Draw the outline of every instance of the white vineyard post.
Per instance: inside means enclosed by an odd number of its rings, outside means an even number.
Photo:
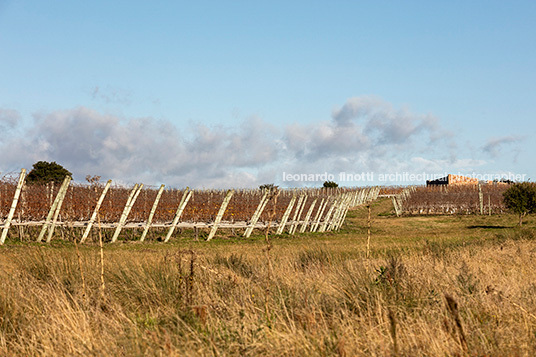
[[[152,223],[153,217],[155,213],[160,199],[164,189],[165,185],[163,184],[162,183],[158,192],[154,202],[147,221],[143,232],[140,238],[140,241],[143,242],[145,238]]]
[[[398,205],[397,198],[396,200],[396,195],[392,195],[394,196],[391,196],[392,201],[395,211],[397,217],[401,216],[400,215],[400,209]]]
[[[338,199],[336,198],[331,206],[324,219],[318,231],[320,232],[324,232],[326,230],[327,224],[328,224],[332,213],[334,209],[337,205],[338,203]]]
[[[4,244],[9,229],[15,212],[20,195],[26,176],[26,169],[22,169],[20,174],[19,179],[17,186],[12,203],[8,216],[4,224],[3,230],[0,239],[0,244]]]
[[[212,226],[212,228],[206,240],[208,241],[212,239],[216,233],[216,232],[224,214],[229,203],[234,193],[234,191],[233,190],[229,190],[223,201],[215,220],[215,221]]]
[[[340,205],[338,210],[337,210],[336,214],[332,219],[329,230],[337,230],[341,221],[342,217],[346,211],[351,199],[348,194],[344,194]]]
[[[360,192],[359,203],[360,205],[364,203],[365,201],[366,192],[366,188],[363,188]]]
[[[358,205],[358,199],[359,193],[359,189],[356,189],[356,191],[354,191],[353,196],[351,203],[351,207],[354,207]]]
[[[48,236],[46,242],[48,243],[51,241],[54,231],[57,220],[65,197],[67,192],[68,187],[72,178],[69,176],[67,176],[60,187],[58,194],[59,198],[52,222],[49,227],[48,230]]]
[[[292,224],[290,228],[289,233],[293,236],[299,224],[301,216],[307,201],[308,196],[306,194],[303,199],[301,207],[300,207],[298,212],[297,217]]]
[[[352,198],[349,193],[345,199],[338,216],[337,215],[337,219],[333,225],[333,229],[338,230],[345,218],[351,203],[352,203]]]
[[[95,221],[100,208],[105,197],[111,185],[112,181],[113,180],[108,180],[106,184],[102,193],[101,194],[90,219],[82,237],[79,243],[83,243],[87,238]]]
[[[304,195],[300,195],[297,202],[296,207],[294,211],[293,217],[290,223],[289,231],[289,235],[291,232],[298,215],[298,213],[301,207],[301,205],[303,201]]]
[[[268,191],[266,191],[264,195],[262,197],[253,215],[249,225],[245,231],[243,236],[247,238],[249,238],[256,224],[266,205],[268,201],[267,196],[268,198]]]
[[[291,211],[296,200],[296,195],[294,194],[291,199],[288,206],[287,207],[277,230],[276,233],[278,235],[282,234],[285,226],[287,222]]]
[[[356,198],[354,204],[354,206],[358,206],[362,203],[361,202],[362,189],[360,189],[357,191]]]
[[[116,242],[122,229],[125,224],[129,214],[140,192],[143,187],[143,184],[135,184],[135,185],[130,194],[125,205],[122,215],[119,221],[111,241],[112,243]]]
[[[324,198],[323,197],[319,206],[314,220],[311,225],[310,232],[315,232],[317,227],[318,227],[320,220],[320,218],[324,210],[326,203],[327,205],[327,200]]]
[[[356,203],[357,193],[358,191],[357,190],[353,192],[352,191],[351,196],[350,205],[351,207],[355,207]]]
[[[341,220],[338,225],[337,228],[338,229],[343,225],[347,216],[348,212],[350,209],[351,208],[356,206],[347,206],[341,219]]]
[[[369,201],[370,194],[372,189],[373,188],[369,187],[365,189],[363,202],[366,203],[370,202]]]
[[[483,196],[481,184],[479,182],[478,186],[479,202],[480,211],[480,215],[483,215],[484,213],[484,207]]]
[[[37,239],[37,242],[41,242],[44,237],[45,234],[50,225],[54,215],[56,211],[56,209],[60,200],[62,188],[67,180],[68,180],[68,176],[66,176],[51,206],[48,214]]]
[[[318,199],[314,199],[310,206],[303,223],[301,227],[299,232],[302,233],[304,233],[308,224],[313,211],[315,206]]]
[[[181,198],[181,200],[177,209],[175,216],[169,229],[165,239],[164,238],[164,242],[168,242],[172,235],[185,208],[193,193],[193,191],[190,191],[188,187],[187,187]]]
[[[341,194],[340,197],[338,205],[335,208],[327,227],[327,231],[331,231],[333,228],[335,223],[338,219],[340,213],[344,204],[345,198],[346,198],[344,194]]]
[[[334,226],[334,229],[338,231],[344,222],[348,212],[352,198],[348,198],[345,205],[344,206],[339,217]]]
[[[403,204],[404,200],[402,195],[397,195],[396,199],[397,199],[400,215],[403,213]]]
[[[340,198],[339,203],[335,208],[335,209],[326,230],[330,231],[334,229],[336,222],[338,222],[339,216],[344,207],[346,199],[346,195],[342,194]]]

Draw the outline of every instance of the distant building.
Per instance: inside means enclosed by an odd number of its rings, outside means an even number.
[[[444,177],[434,180],[427,180],[426,182],[427,186],[448,185],[475,185],[479,183],[479,180],[475,178],[449,174],[448,176]]]

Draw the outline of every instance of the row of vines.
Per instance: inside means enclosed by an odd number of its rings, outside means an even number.
[[[17,208],[13,219],[20,222],[44,221],[59,190],[59,185],[50,184],[46,185],[28,184],[23,187]],[[104,185],[93,185],[71,184],[65,196],[61,211],[60,218],[62,222],[75,222],[88,221],[103,190]],[[192,196],[187,204],[181,217],[182,222],[213,222],[226,194],[226,190],[193,190]],[[255,211],[263,195],[262,191],[258,189],[236,190],[229,203],[222,219],[223,221],[234,222],[248,221]],[[101,222],[113,223],[119,221],[132,188],[112,186],[105,197],[99,212]],[[185,189],[164,189],[154,215],[153,222],[168,222],[172,221]],[[133,206],[129,215],[129,222],[145,222],[150,212],[158,190],[151,188],[143,189],[140,193]],[[293,195],[297,194],[296,190],[284,189],[259,218],[260,223],[270,220],[280,221]],[[309,196],[302,210],[307,211],[315,198],[319,200],[331,198],[341,193],[351,191],[356,189],[330,188],[306,189],[299,190],[299,194]],[[16,188],[16,183],[8,180],[0,181],[0,219],[6,220]]]
[[[461,185],[417,187],[402,201],[403,213],[414,215],[439,214],[477,214],[481,213],[481,206],[483,214],[498,214],[506,212],[506,208],[503,202],[503,194],[508,187],[508,184],[485,184],[481,185]]]

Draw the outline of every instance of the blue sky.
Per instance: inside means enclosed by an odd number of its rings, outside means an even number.
[[[374,182],[341,182],[345,184],[376,184],[380,173],[405,172],[439,174],[444,172],[489,174],[516,173],[534,179],[536,81],[536,3],[532,1],[404,1],[294,1],[290,2],[216,1],[113,1],[0,1],[0,128],[4,133],[0,139],[0,171],[2,175],[41,160],[56,161],[70,169],[79,182],[89,173],[127,183],[142,181],[146,184],[203,187],[255,186],[271,181],[286,187],[314,182],[282,182],[282,173],[375,173]]]

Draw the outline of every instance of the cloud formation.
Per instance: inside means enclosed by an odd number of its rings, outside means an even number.
[[[0,171],[16,170],[22,167],[30,168],[33,163],[40,160],[55,161],[69,169],[78,181],[88,175],[96,175],[126,183],[141,182],[151,185],[162,183],[178,187],[252,187],[271,182],[281,184],[282,172],[301,173],[375,171],[379,172],[436,170],[440,168],[481,165],[482,161],[457,159],[450,153],[433,149],[441,144],[447,146],[452,140],[452,135],[442,127],[438,119],[431,115],[416,114],[407,109],[397,109],[380,98],[370,97],[349,98],[340,108],[335,109],[328,120],[306,124],[292,123],[282,127],[276,127],[255,116],[245,119],[237,127],[211,126],[195,123],[179,128],[172,122],[150,118],[125,118],[101,113],[86,107],[35,114],[31,128],[0,142],[0,148],[4,154],[0,159]],[[21,125],[21,119],[17,112],[0,108],[0,127],[15,129]],[[504,138],[494,143],[488,143],[490,152],[496,147],[509,141]]]
[[[115,88],[107,87],[104,89],[98,86],[97,86],[92,89],[91,96],[92,100],[101,100],[107,104],[115,103],[118,104],[127,105],[131,104],[131,94],[124,90]]]
[[[21,119],[21,115],[16,110],[10,109],[4,109],[0,108],[0,130],[2,130],[2,132],[6,132],[16,127],[18,123],[19,123]]]
[[[482,148],[484,152],[489,154],[493,157],[497,157],[500,153],[502,149],[505,145],[515,144],[523,141],[523,137],[519,136],[515,136],[509,135],[511,136],[507,136],[497,137],[489,139],[486,143]]]

